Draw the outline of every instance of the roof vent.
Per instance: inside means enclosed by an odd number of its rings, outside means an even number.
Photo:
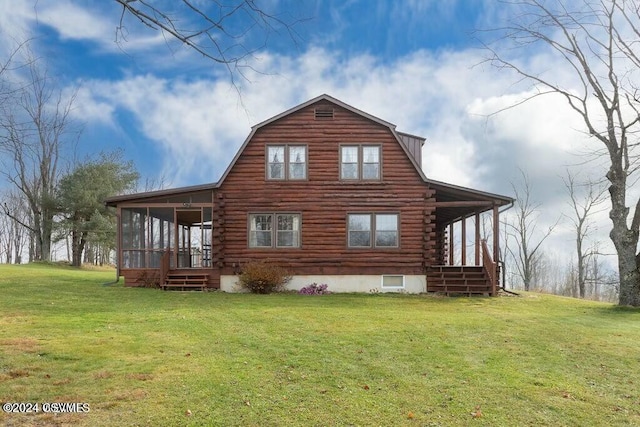
[[[332,108],[325,107],[315,108],[315,119],[318,120],[332,120],[334,117],[334,109]]]

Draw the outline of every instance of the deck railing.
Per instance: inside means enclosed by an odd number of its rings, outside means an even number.
[[[163,286],[166,282],[167,276],[170,269],[170,254],[171,254],[170,250],[166,250],[162,255],[160,262],[160,286]]]
[[[497,290],[497,271],[496,264],[492,258],[487,243],[484,238],[482,241],[482,252],[483,268],[486,274],[489,279],[491,287],[491,295],[495,297]]]

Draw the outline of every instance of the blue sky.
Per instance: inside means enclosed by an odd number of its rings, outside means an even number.
[[[324,92],[397,125],[398,130],[427,137],[423,158],[424,171],[431,178],[512,196],[511,183],[519,179],[519,167],[532,177],[535,198],[546,207],[538,222],[542,231],[567,209],[561,177],[565,168],[581,162],[576,153],[589,142],[581,131],[582,125],[560,97],[548,96],[496,115],[489,115],[514,103],[531,93],[531,87],[517,83],[518,78],[482,63],[485,54],[473,36],[474,29],[499,27],[510,12],[494,0],[265,0],[256,2],[287,20],[297,20],[295,42],[284,33],[272,34],[264,48],[254,52],[244,79],[236,80],[242,96],[232,87],[226,69],[170,41],[130,19],[126,21],[127,41],[115,42],[121,10],[114,0],[0,0],[0,51],[3,55],[14,41],[32,38],[31,47],[63,90],[77,93],[73,118],[84,127],[78,148],[82,155],[121,147],[145,178],[160,179],[168,186],[184,186],[216,181],[250,131],[251,126]],[[544,52],[513,50],[511,59],[541,73],[554,73],[554,77],[571,83],[572,76],[563,74],[555,59]],[[568,226],[558,232],[562,246],[573,239]],[[604,213],[602,231],[609,230]],[[592,165],[583,175],[598,169]]]
[[[488,22],[492,3],[480,0],[454,1],[404,1],[272,0],[260,2],[264,8],[290,22],[295,22],[293,39],[284,31],[271,34],[264,48],[253,54],[249,65],[264,75],[248,71],[247,79],[235,76],[242,96],[235,95],[226,69],[163,37],[132,19],[125,20],[128,39],[115,42],[121,10],[114,1],[94,0],[26,1],[18,3],[2,0],[0,16],[5,22],[2,37],[33,38],[32,48],[59,82],[70,89],[79,88],[79,96],[75,103],[78,122],[85,124],[79,152],[91,153],[98,149],[123,148],[144,176],[162,174],[165,182],[180,186],[216,180],[252,125],[321,93],[327,93],[397,124],[402,129],[420,133],[431,120],[423,110],[407,112],[414,116],[405,120],[400,110],[391,117],[385,116],[386,108],[369,108],[372,103],[400,104],[412,89],[411,79],[422,80],[418,85],[425,85],[430,73],[445,71],[432,69],[420,76],[419,66],[437,67],[442,58],[477,48],[471,33]],[[214,166],[199,169],[189,160],[201,156],[204,150]],[[397,86],[405,78],[408,86],[379,91],[386,78],[393,78]],[[222,119],[234,122],[235,126],[213,123],[202,129],[201,124]],[[466,62],[455,66],[472,67],[478,59],[477,53]],[[360,90],[375,91],[363,100],[356,96]],[[185,129],[198,128],[185,139]],[[250,45],[260,45],[263,39],[255,39]],[[260,97],[266,87],[270,98]],[[391,103],[385,97],[396,98]]]

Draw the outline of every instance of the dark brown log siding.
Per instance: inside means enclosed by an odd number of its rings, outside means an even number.
[[[388,128],[366,118],[332,104],[326,106],[335,109],[333,120],[315,120],[314,110],[324,104],[316,103],[258,129],[218,190],[218,211],[216,224],[225,248],[218,254],[224,274],[232,274],[234,267],[252,259],[268,259],[290,268],[293,274],[423,274],[425,266],[431,263],[435,256],[433,217],[432,210],[427,205],[432,199],[433,193],[424,182]],[[294,212],[302,214],[301,247],[294,249],[249,249],[247,231],[248,212]],[[400,248],[384,249],[347,249],[347,213],[372,213],[386,212],[399,213]],[[380,144],[382,148],[382,180],[378,182],[339,181],[339,144]],[[265,150],[266,144],[306,144],[308,151],[308,181],[266,181],[265,176]]]

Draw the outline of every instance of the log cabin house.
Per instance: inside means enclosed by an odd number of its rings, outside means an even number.
[[[314,282],[328,284],[330,290],[336,292],[402,291],[412,293],[433,292],[495,295],[499,285],[498,262],[498,214],[513,203],[513,198],[427,179],[421,167],[424,138],[397,131],[394,125],[326,95],[321,95],[254,126],[249,135],[218,182],[194,186],[110,197],[105,203],[118,211],[117,267],[127,286],[141,286],[152,278],[164,288],[206,287],[232,292],[243,264],[251,260],[267,260],[287,268],[292,275],[289,289],[298,289]],[[489,243],[480,239],[480,213],[491,217],[494,230]],[[458,230],[458,241],[473,242],[454,249],[454,230]],[[468,218],[475,218],[475,231],[466,229]]]

